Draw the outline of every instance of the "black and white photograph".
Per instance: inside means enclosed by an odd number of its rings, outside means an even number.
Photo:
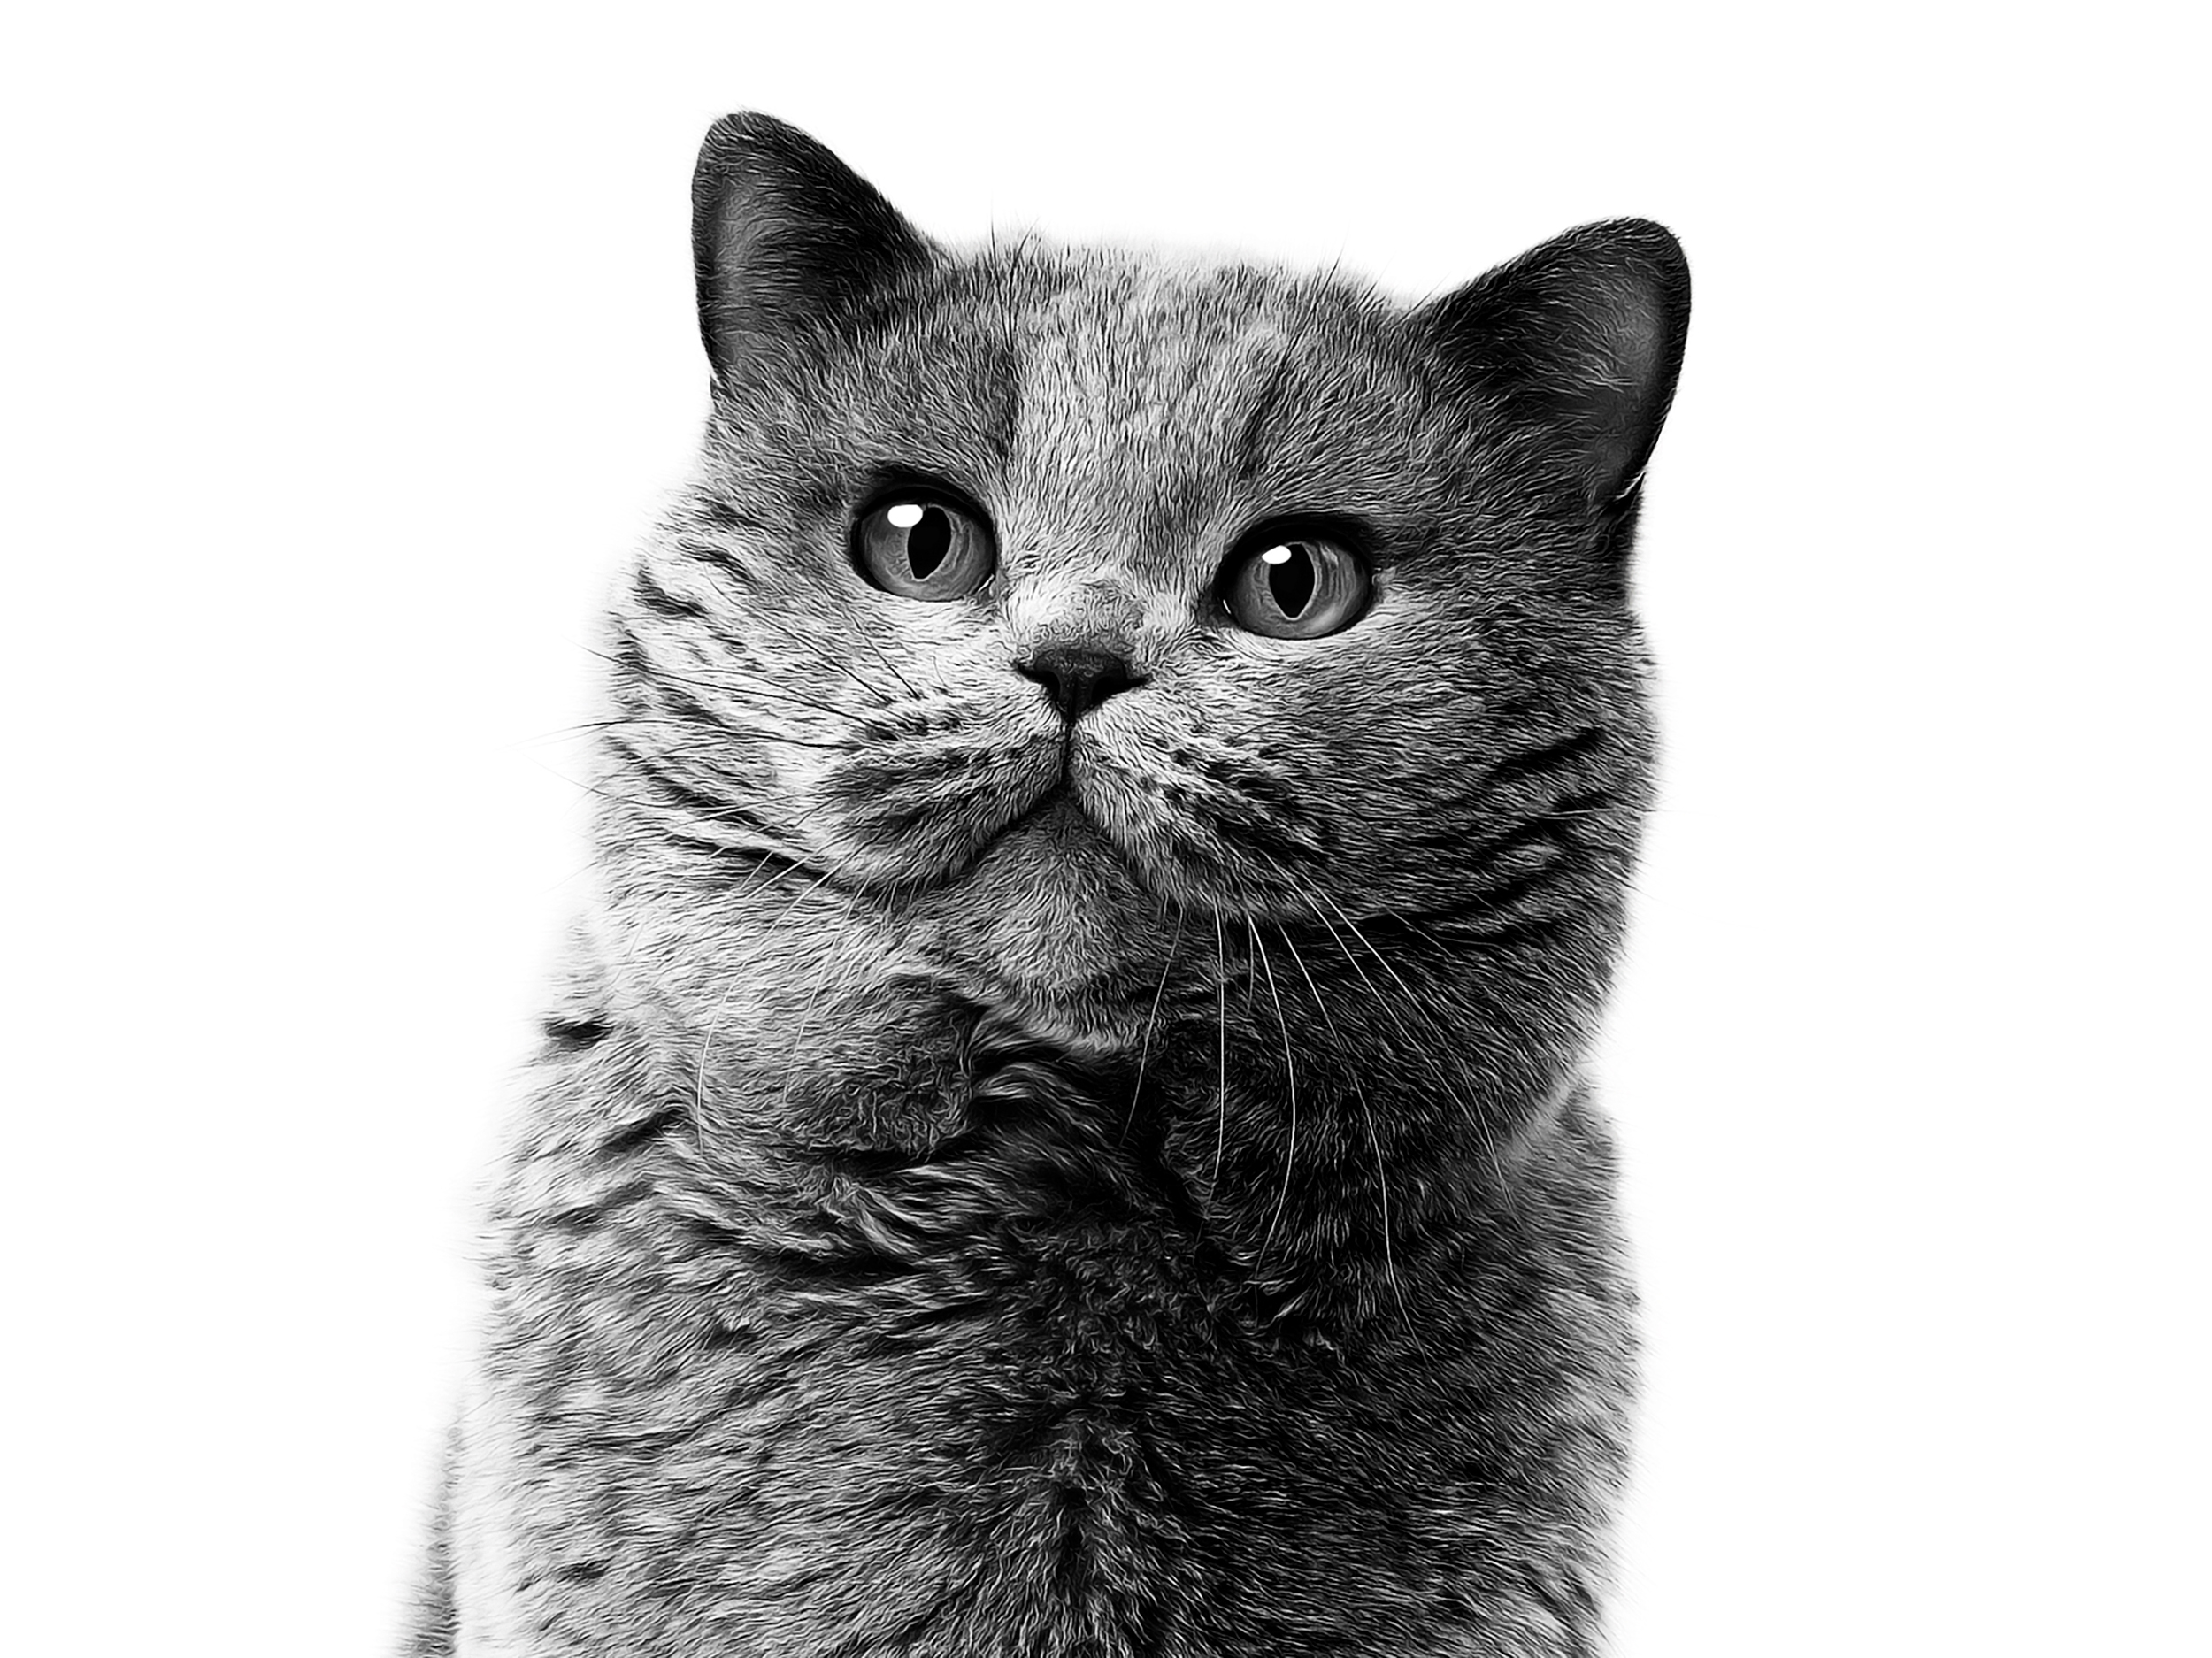
[[[2212,551],[2194,496],[2211,431],[2203,44],[2173,8],[1183,7],[117,7],[19,19],[0,70],[10,238],[0,380],[12,776],[6,840],[11,1102],[6,1649],[84,1658],[1601,1658],[2182,1653],[2201,1646],[2212,1457],[2207,626]]]

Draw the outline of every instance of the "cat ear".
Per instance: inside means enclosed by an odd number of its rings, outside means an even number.
[[[1620,219],[1586,226],[1556,237],[1425,308],[1419,315],[1451,358],[1516,409],[1557,427],[1566,438],[1594,505],[1622,502],[1634,492],[1669,408],[1684,351],[1690,303],[1689,272],[1681,249],[1669,231],[1646,219]]]
[[[718,381],[733,384],[749,357],[809,331],[932,261],[935,249],[875,189],[809,135],[769,116],[749,112],[726,116],[712,124],[703,146],[693,180],[694,250],[702,335]]]

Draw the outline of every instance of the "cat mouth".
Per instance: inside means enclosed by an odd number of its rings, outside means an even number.
[[[915,890],[962,887],[991,869],[1025,881],[1045,879],[1069,891],[1133,887],[1156,896],[1187,900],[1210,864],[1220,861],[1227,832],[1256,833],[1256,810],[1204,776],[1179,780],[1110,752],[1084,733],[1062,731],[973,759],[948,789],[942,772],[914,772],[874,760],[840,780],[851,828],[869,851],[870,872]]]
[[[1145,884],[1140,858],[1098,809],[1094,790],[1079,779],[1074,768],[1064,763],[1060,770],[1004,823],[977,843],[971,856],[946,875],[955,884],[973,875],[981,865],[1010,855],[1030,864],[1041,858],[1068,871],[1085,867],[1097,876],[1110,865],[1119,880]]]
[[[1039,791],[1033,799],[995,833],[990,839],[995,840],[1018,832],[1056,807],[1073,801],[1071,778],[1064,767],[1056,778]]]
[[[1058,778],[985,843],[986,847],[1026,833],[1043,831],[1056,838],[1079,833],[1110,845],[1112,837],[1085,804],[1071,774],[1064,769]]]

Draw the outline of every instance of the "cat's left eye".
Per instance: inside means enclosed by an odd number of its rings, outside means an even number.
[[[862,573],[876,587],[901,597],[933,602],[951,601],[972,594],[990,577],[996,564],[992,534],[978,513],[943,499],[915,493],[879,500],[854,526],[854,557]]]
[[[1248,550],[1232,561],[1222,594],[1222,603],[1238,624],[1252,633],[1277,638],[1313,639],[1337,633],[1357,620],[1368,609],[1372,582],[1366,562],[1358,553],[1332,538],[1317,534],[1299,533],[1251,538]]]

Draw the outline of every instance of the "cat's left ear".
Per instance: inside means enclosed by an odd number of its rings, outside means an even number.
[[[1543,244],[1417,313],[1452,361],[1517,411],[1559,429],[1593,505],[1604,506],[1632,498],[1668,410],[1682,361],[1690,306],[1690,277],[1681,248],[1671,232],[1646,219],[1619,219],[1581,226]]]

